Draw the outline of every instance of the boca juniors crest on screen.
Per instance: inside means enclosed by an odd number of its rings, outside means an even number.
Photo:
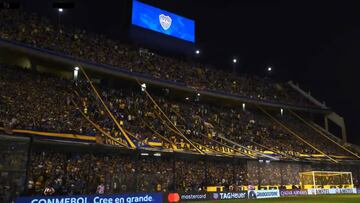
[[[136,0],[133,0],[132,13],[132,24],[143,28],[158,32],[164,34],[187,41],[195,43],[195,24],[193,20],[163,10],[140,2]]]

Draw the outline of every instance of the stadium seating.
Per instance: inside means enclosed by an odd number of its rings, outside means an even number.
[[[279,113],[278,109],[270,108],[266,109],[250,103],[244,108],[238,104],[195,98],[185,98],[180,94],[168,95],[169,89],[141,89],[139,84],[129,82],[126,86],[115,84],[108,84],[103,76],[96,76],[96,80],[87,79],[85,72],[80,72],[79,79],[62,78],[59,74],[52,74],[8,64],[0,64],[0,133],[4,134],[35,137],[39,135],[51,140],[60,140],[72,144],[79,140],[99,146],[115,146],[115,152],[108,150],[94,152],[90,147],[83,151],[76,148],[68,150],[34,148],[30,154],[29,167],[25,169],[25,149],[21,156],[10,152],[14,149],[2,148],[0,170],[9,171],[12,167],[20,169],[16,173],[27,171],[27,189],[14,190],[15,181],[0,178],[5,184],[0,186],[0,198],[23,190],[32,195],[108,194],[126,192],[178,191],[189,192],[206,190],[208,186],[220,186],[227,191],[240,191],[252,184],[258,188],[265,187],[285,188],[299,185],[299,171],[324,170],[334,168],[338,171],[353,171],[355,184],[359,184],[360,172],[358,166],[349,164],[330,164],[330,161],[353,161],[357,159],[357,155],[341,145],[327,139],[286,110],[284,115]],[[162,56],[127,45],[100,35],[72,28],[56,27],[46,19],[17,10],[0,10],[0,38],[60,52],[96,63],[113,65],[119,68],[198,89],[231,94],[256,100],[308,107],[316,107],[284,83],[278,84],[265,78],[238,76],[199,64]],[[167,156],[141,156],[141,150],[171,154]],[[14,161],[5,156],[15,157]]]
[[[306,106],[315,106],[293,90],[286,84],[278,84],[265,78],[261,78],[253,76],[246,76],[240,77],[230,73],[219,70],[215,70],[198,63],[189,63],[175,58],[165,57],[145,51],[136,49],[136,47],[118,42],[101,35],[87,32],[83,30],[72,28],[55,26],[50,23],[48,19],[39,17],[35,14],[28,14],[19,10],[12,11],[7,10],[0,13],[0,23],[1,27],[0,34],[0,38],[24,43],[36,47],[44,48],[57,51],[101,64],[109,64],[121,68],[151,76],[202,90],[209,90],[236,95],[253,99]]]
[[[2,126],[9,129],[24,129],[60,133],[68,132],[77,134],[104,137],[86,118],[90,119],[116,139],[121,140],[125,148],[129,146],[95,95],[87,81],[80,80],[76,82],[51,75],[23,69],[15,66],[0,65],[0,83],[2,91],[1,102],[2,108],[0,112]],[[223,142],[217,136],[223,136],[254,150],[264,151],[271,150],[275,153],[283,154],[282,159],[301,158],[300,154],[311,154],[317,152],[293,137],[287,131],[258,110],[249,108],[245,110],[235,107],[212,104],[207,102],[176,101],[170,97],[153,95],[154,99],[171,121],[192,141],[211,149],[218,149]],[[296,163],[287,165],[274,163],[270,165],[259,165],[257,161],[234,164],[219,164],[215,162],[209,162],[205,168],[205,162],[180,160],[175,162],[175,173],[170,161],[139,160],[136,165],[141,165],[141,171],[137,176],[144,180],[136,189],[143,191],[156,191],[157,186],[163,190],[168,190],[172,188],[183,191],[193,191],[208,185],[222,185],[228,187],[232,185],[284,185],[298,183],[298,172],[304,167]],[[39,195],[48,184],[60,184],[59,181],[68,184],[82,179],[83,174],[95,173],[92,177],[96,179],[96,184],[105,183],[106,192],[119,191],[135,191],[129,185],[121,186],[121,183],[116,183],[116,189],[111,189],[106,184],[112,185],[115,178],[104,177],[107,171],[126,170],[120,168],[128,165],[127,172],[120,172],[127,175],[133,180],[134,174],[130,172],[134,167],[133,160],[123,156],[109,158],[90,154],[77,154],[59,153],[42,151],[33,155],[31,178],[30,185],[34,184],[32,193]],[[114,115],[133,136],[137,146],[142,147],[150,147],[150,142],[161,143],[160,148],[170,149],[172,143],[178,146],[179,150],[195,152],[193,148],[170,128],[153,104],[139,88],[111,89],[105,86],[100,86],[99,91],[102,97]],[[321,136],[312,133],[311,141],[327,153],[341,155],[347,152],[333,146],[322,144]],[[78,186],[65,185],[65,191],[71,190],[71,194],[90,193],[95,191],[96,186],[90,184],[93,180],[82,180],[94,188],[85,188]],[[115,167],[102,172],[105,168],[100,166],[92,172],[84,170],[95,166],[81,166],[85,164],[95,163]],[[301,126],[300,122],[286,116],[278,118],[297,126]],[[187,177],[174,183],[172,175],[162,175],[154,176],[149,174],[168,173],[180,177]],[[305,127],[295,129],[306,134]],[[109,159],[117,164],[122,163],[118,166],[108,163]],[[67,168],[65,173],[56,170]],[[259,173],[269,175],[259,177]],[[58,176],[63,178],[57,180]],[[80,115],[84,113],[86,117]]]
[[[196,150],[173,128],[176,128],[192,141],[212,151],[223,147],[221,137],[225,137],[250,149],[263,152],[270,151],[279,154],[285,159],[294,158],[301,158],[301,154],[319,154],[313,149],[294,137],[283,128],[256,109],[243,110],[237,107],[225,106],[203,102],[179,102],[163,96],[154,96],[160,108],[155,107],[153,103],[138,89],[111,89],[101,88],[100,93],[109,106],[110,110],[134,138],[138,145],[149,145],[149,143],[161,143],[161,148],[171,148],[170,143],[175,144],[176,148],[189,151]],[[4,127],[61,133],[74,133],[82,135],[96,135],[103,134],[85,119],[88,118],[100,126],[113,137],[128,145],[127,141],[118,131],[116,124],[112,121],[86,81],[78,81],[75,85],[72,81],[13,67],[8,67],[3,65],[0,70],[2,71],[1,84],[4,91],[2,95],[3,108],[0,113]],[[327,154],[334,155],[348,155],[348,153],[340,148],[319,140],[322,136],[314,134],[305,138],[315,145]],[[292,127],[300,132],[302,136],[309,135],[309,129],[301,125],[300,121],[292,121],[288,116],[280,119],[294,122]],[[175,126],[170,126],[165,117],[160,113],[160,109],[164,112]],[[81,116],[83,112],[87,117]]]

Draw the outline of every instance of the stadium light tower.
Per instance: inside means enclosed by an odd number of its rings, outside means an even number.
[[[195,94],[197,95],[194,100],[196,102],[200,101],[200,98],[201,94],[199,93]]]
[[[237,71],[237,65],[238,67],[237,62],[238,64],[238,59],[234,57],[232,60],[232,70],[235,75]]]
[[[58,33],[59,31],[58,35],[60,33],[60,29],[61,15],[63,13],[64,9],[62,8],[58,8],[58,14],[57,12],[58,16]]]
[[[77,67],[74,67],[74,71],[73,72],[74,76],[74,80],[77,81],[78,77],[79,67],[75,66]]]
[[[271,72],[272,71],[272,67],[269,66],[267,69],[268,72]]]
[[[146,85],[144,82],[142,85],[141,83],[141,90],[144,92],[145,91],[147,86]]]
[[[196,55],[199,55],[200,54],[200,50],[198,48],[195,52]]]

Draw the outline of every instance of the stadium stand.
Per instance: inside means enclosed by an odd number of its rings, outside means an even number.
[[[2,99],[4,108],[0,111],[4,127],[60,133],[70,133],[90,135],[102,134],[84,118],[88,118],[127,146],[127,142],[119,133],[116,126],[100,104],[86,81],[78,81],[75,85],[72,81],[13,67],[9,67],[2,65],[1,83],[3,90]],[[155,97],[160,107],[181,132],[193,141],[209,149],[213,149],[223,147],[221,137],[226,137],[250,149],[260,151],[271,151],[287,158],[293,157],[300,158],[300,154],[318,154],[315,150],[295,138],[283,128],[272,121],[259,111],[248,109],[244,111],[236,107],[224,106],[202,102],[177,102],[169,98],[161,97]],[[150,142],[159,143],[165,148],[171,148],[170,143],[175,143],[178,148],[190,151],[194,151],[193,147],[186,143],[184,139],[175,134],[179,134],[165,119],[154,105],[141,91],[135,89],[102,89],[101,94],[105,101],[109,103],[109,108],[124,126],[129,126],[128,131],[134,136],[136,141],[143,140],[139,144],[145,145]],[[311,143],[324,143],[319,148],[328,154],[335,155],[347,155],[348,153],[340,148],[320,141],[321,137],[313,134]],[[295,128],[301,132],[302,136],[310,134],[304,130],[310,130],[297,121]],[[81,113],[85,113],[88,117],[82,117]]]
[[[136,48],[105,37],[105,36],[87,32],[83,30],[73,28],[53,26],[48,19],[42,18],[34,14],[30,14],[20,11],[1,11],[1,27],[0,37],[4,39],[16,41],[28,44],[34,46],[62,52],[80,58],[86,59],[99,64],[108,64],[127,69],[133,72],[137,72],[149,75],[153,77],[162,79],[199,89],[206,89],[248,97],[254,99],[310,106],[315,106],[297,93],[286,84],[278,84],[268,79],[248,76],[246,77],[239,77],[227,72],[212,69],[200,64],[192,64],[177,59],[166,57],[143,51],[139,51]],[[179,72],[184,73],[179,76]]]
[[[9,64],[0,64],[0,124],[1,142],[0,183],[0,200],[6,201],[20,194],[40,195],[107,194],[127,192],[177,191],[182,192],[205,191],[210,186],[217,186],[226,191],[241,191],[253,184],[257,188],[299,188],[299,171],[335,169],[339,171],[351,171],[354,176],[354,184],[359,185],[360,173],[358,165],[352,163],[360,158],[356,150],[327,139],[285,109],[285,115],[280,115],[278,109],[260,107],[255,104],[247,104],[246,108],[230,102],[219,102],[208,99],[191,98],[185,99],[179,94],[170,94],[168,88],[147,89],[136,83],[127,83],[125,87],[120,84],[112,84],[100,76],[90,78],[94,73],[88,75],[82,67],[77,80],[54,73],[46,73]],[[55,27],[46,19],[17,10],[0,10],[0,38],[56,51],[100,64],[108,64],[178,84],[212,91],[225,92],[253,99],[311,107],[315,106],[285,84],[278,84],[267,79],[255,77],[242,77],[177,59],[158,55],[107,38],[103,36],[72,28]],[[24,145],[15,144],[11,137],[31,137]],[[34,140],[54,140],[63,142],[39,144],[31,147]],[[89,144],[84,147],[62,148],[79,142]],[[116,148],[98,148],[111,146]]]
[[[194,191],[203,190],[206,185],[219,185],[227,187],[244,186],[249,184],[260,185],[286,185],[298,183],[298,172],[304,169],[301,163],[276,163],[259,165],[258,161],[248,161],[244,163],[237,164],[213,162],[175,160],[175,169],[170,163],[174,160],[137,160],[136,164],[126,156],[111,156],[62,152],[41,151],[32,154],[31,171],[29,175],[29,185],[31,194],[41,194],[47,186],[51,186],[60,194],[73,194],[94,193],[99,185],[104,184],[105,192],[144,191],[169,190],[174,187],[178,191]],[[72,133],[102,137],[106,138],[79,113],[84,112],[92,120],[101,126],[115,138],[124,143],[124,148],[129,146],[124,138],[119,135],[115,125],[107,115],[92,92],[88,82],[80,80],[76,82],[43,73],[39,73],[14,66],[1,65],[1,88],[7,91],[2,91],[2,110],[0,114],[5,128],[12,129],[22,129],[60,133]],[[245,111],[227,106],[211,105],[205,102],[177,102],[170,98],[155,96],[159,105],[176,125],[191,140],[197,142],[211,149],[216,149],[216,144],[222,143],[217,134],[227,137],[251,149],[262,151],[271,150],[275,153],[285,154],[282,159],[300,158],[300,153],[311,154],[317,152],[293,137],[284,129],[260,112],[249,108]],[[158,115],[158,111],[140,89],[112,89],[102,86],[100,92],[111,110],[124,126],[130,126],[127,130],[133,134],[138,146],[149,147],[151,142],[160,144],[161,148],[171,148],[171,144],[165,144],[166,140],[178,146],[180,150],[194,152],[190,145],[176,135]],[[330,154],[339,155],[347,153],[333,146],[319,145],[318,147]],[[136,189],[132,187],[135,174],[133,170],[137,171],[136,176],[142,180]],[[320,136],[315,134],[312,138],[312,143],[323,143]],[[293,122],[288,116],[281,119]],[[84,179],[85,174],[95,180]],[[172,179],[174,175],[185,179]],[[158,131],[158,137],[152,130]],[[84,184],[91,188],[83,188]],[[111,175],[106,177],[109,171]],[[119,178],[116,174],[122,174]],[[70,184],[73,182],[80,185]]]

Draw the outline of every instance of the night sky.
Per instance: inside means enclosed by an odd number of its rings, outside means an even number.
[[[360,136],[356,133],[360,131],[360,119],[355,115],[360,113],[359,84],[357,70],[360,66],[360,13],[356,1],[322,1],[250,0],[241,1],[231,0],[212,1],[206,0],[141,0],[144,2],[189,18],[195,19],[197,32],[196,37],[197,41],[196,45],[202,51],[200,60],[205,63],[214,64],[219,68],[231,70],[231,58],[236,57],[240,61],[237,67],[238,74],[249,74],[266,75],[276,80],[285,81],[292,80],[299,83],[302,88],[312,93],[318,100],[323,101],[336,112],[345,118],[350,142],[360,144]],[[77,26],[119,39],[123,39],[126,32],[126,25],[130,19],[126,19],[128,2],[118,0],[108,0],[106,4],[101,1],[84,1],[75,1],[75,8],[64,12],[61,17],[61,23]],[[23,8],[48,16],[57,22],[57,11],[51,8],[52,2],[48,0],[28,1],[22,0]],[[272,66],[274,71],[270,75],[266,73],[266,66]]]

